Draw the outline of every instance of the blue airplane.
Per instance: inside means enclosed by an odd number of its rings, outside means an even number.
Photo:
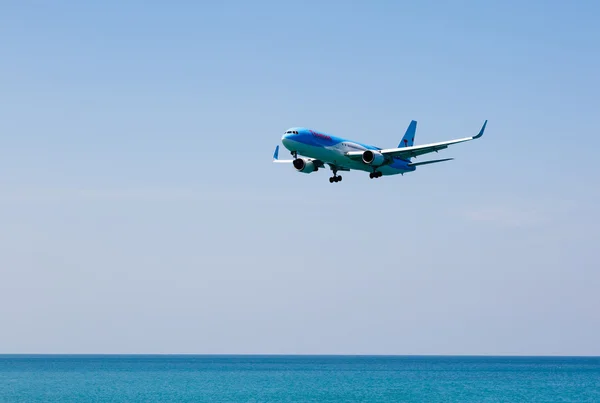
[[[330,183],[342,181],[342,175],[336,175],[338,171],[360,170],[368,172],[371,179],[383,176],[400,174],[415,171],[417,166],[452,160],[453,158],[438,159],[421,162],[411,162],[411,158],[444,149],[451,145],[480,138],[483,134],[487,123],[486,119],[478,134],[474,136],[441,142],[414,146],[417,122],[412,120],[397,148],[382,149],[377,147],[337,137],[310,129],[298,127],[287,129],[282,137],[282,143],[291,153],[294,159],[282,160],[278,158],[279,146],[276,147],[273,158],[274,163],[292,163],[297,172],[306,173],[316,172],[327,164],[333,172],[333,176],[329,178]]]

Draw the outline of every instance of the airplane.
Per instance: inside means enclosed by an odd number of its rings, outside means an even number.
[[[342,181],[342,175],[337,175],[338,171],[360,170],[368,172],[371,179],[415,171],[418,166],[453,160],[453,158],[448,158],[418,162],[411,162],[411,158],[445,149],[450,145],[481,138],[487,125],[486,119],[477,135],[458,139],[416,146],[414,144],[417,122],[412,120],[397,148],[384,149],[301,127],[296,127],[286,130],[281,139],[283,144],[295,159],[279,160],[279,144],[276,148],[273,157],[273,163],[291,163],[298,172],[309,174],[323,168],[328,165],[334,175],[328,179],[330,183]]]

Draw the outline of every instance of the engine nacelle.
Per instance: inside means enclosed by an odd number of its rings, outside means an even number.
[[[298,158],[294,159],[293,164],[297,171],[304,173],[310,173],[318,170],[318,168],[314,163],[313,161],[304,159],[302,158]]]
[[[385,156],[379,152],[377,151],[367,150],[363,152],[362,159],[364,163],[375,166],[379,166],[384,164],[386,160]]]

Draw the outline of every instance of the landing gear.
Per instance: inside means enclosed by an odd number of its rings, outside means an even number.
[[[376,171],[371,173],[370,172],[369,176],[372,180],[374,178],[378,178],[384,175],[382,174],[384,173]]]
[[[337,173],[338,170],[337,169],[332,167],[333,175],[334,176],[329,178],[330,183],[338,182],[342,181],[342,176],[338,176]]]
[[[297,159],[297,151],[292,151],[291,154],[294,158],[295,159]]]

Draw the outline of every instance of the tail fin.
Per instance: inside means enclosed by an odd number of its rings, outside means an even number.
[[[398,146],[398,148],[406,147],[410,147],[414,145],[414,138],[416,133],[416,129],[417,123],[415,120],[412,120],[409,125],[403,138]]]

